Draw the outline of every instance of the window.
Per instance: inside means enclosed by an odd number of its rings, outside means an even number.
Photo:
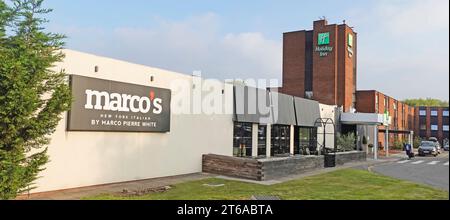
[[[425,110],[420,110],[419,115],[422,116],[427,116],[427,111]]]
[[[296,155],[315,155],[318,153],[317,150],[317,128],[305,127],[296,127],[295,136],[295,151],[294,151]]]
[[[438,125],[431,125],[431,130],[434,131],[438,131]]]
[[[259,125],[258,134],[258,156],[266,156],[267,142],[267,125]]]
[[[425,131],[427,130],[427,126],[423,124],[424,125],[420,125],[420,130]]]
[[[449,126],[448,125],[444,125],[443,127],[443,131],[447,131],[448,133],[449,129]]]
[[[376,99],[375,109],[376,107],[376,113],[379,113],[379,97],[376,93],[375,97]]]
[[[235,122],[234,129],[234,136],[233,151],[233,155],[236,157],[251,157],[252,155],[252,127],[253,127],[251,123],[247,123]]]
[[[438,116],[438,111],[434,110],[431,111],[431,116],[436,117]]]
[[[271,135],[272,135],[271,140],[271,145],[272,149],[271,150],[271,156],[283,156],[289,154],[290,154],[290,126],[282,125],[274,125],[272,126]]]
[[[448,110],[444,110],[443,113],[444,118],[445,117],[449,117],[449,111]]]

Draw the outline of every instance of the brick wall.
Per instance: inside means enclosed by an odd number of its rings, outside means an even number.
[[[283,86],[282,91],[283,93],[299,97],[304,98],[305,84],[305,61],[306,31],[299,31],[297,32],[284,33],[283,46]]]
[[[306,76],[305,70],[310,66],[306,66],[306,58],[312,59],[312,90],[314,94],[314,99],[324,104],[343,106],[347,113],[354,104],[354,99],[356,88],[357,36],[357,35],[348,25],[328,25],[326,20],[314,21],[314,29],[312,30],[312,36],[313,40],[312,45],[313,51],[312,55],[306,53],[306,37],[311,31],[301,31],[284,33],[283,58],[283,85],[282,92],[293,96],[304,97],[306,88],[308,87],[305,83]],[[333,51],[326,56],[322,56],[314,50],[318,44],[318,34],[330,32],[330,44],[325,46],[333,47]],[[350,33],[353,37],[353,54],[351,57],[348,48],[348,36]]]
[[[376,92],[374,91],[358,91],[357,94],[356,99],[357,97],[356,108],[357,112],[364,113],[375,113],[376,111]]]
[[[226,156],[212,155],[203,155],[203,172],[227,176],[260,181],[277,179],[291,175],[296,175],[305,173],[311,171],[325,168],[325,160],[324,156],[299,156],[283,158],[254,159],[248,158],[238,158]],[[349,163],[358,162],[363,162],[367,160],[367,154],[364,152],[346,152],[336,154],[336,165],[341,166]]]

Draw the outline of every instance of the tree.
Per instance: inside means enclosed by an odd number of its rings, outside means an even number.
[[[426,106],[429,107],[449,107],[449,102],[447,101],[437,100],[439,99],[426,98],[428,99],[408,99],[404,101],[407,105],[414,107]]]
[[[52,11],[41,7],[44,0],[13,0],[9,7],[1,0],[0,5],[0,28],[2,32],[0,40],[0,163],[0,199],[9,199],[14,198],[19,194],[33,188],[33,184],[49,159],[47,153],[47,146],[50,141],[49,136],[53,133],[61,118],[62,113],[70,109],[72,98],[65,71],[57,72],[51,70],[55,63],[62,61],[64,55],[61,51],[64,45],[64,35],[44,32],[43,24],[48,21],[41,17]]]

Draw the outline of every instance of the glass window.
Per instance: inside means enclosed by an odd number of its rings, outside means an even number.
[[[444,125],[443,127],[443,131],[449,131],[449,126],[448,125]]]
[[[378,95],[374,96],[376,97],[376,105],[375,103],[376,113],[380,112],[379,111],[379,96]]]
[[[258,156],[266,156],[267,138],[267,125],[259,125],[258,134]]]
[[[449,112],[450,111],[446,110],[444,111],[443,112],[443,116],[445,117],[449,117]]]
[[[437,117],[438,115],[438,111],[434,110],[431,111],[431,116]]]
[[[420,113],[419,111],[420,116],[427,116],[427,111],[425,110],[420,110]]]
[[[420,125],[420,130],[424,130],[423,131],[427,130],[427,126],[425,125]]]
[[[251,157],[252,155],[252,127],[253,127],[251,123],[247,123],[235,122],[234,129],[234,136],[233,151],[233,155],[236,157]]]
[[[271,141],[271,155],[274,156],[285,156],[290,154],[290,126],[282,125],[273,125],[271,131],[271,136],[272,134]]]
[[[438,131],[438,125],[431,125],[431,130],[434,131]]]
[[[295,133],[296,131],[296,134],[295,139],[296,137],[295,146],[295,154],[298,155],[316,155],[318,154],[317,149],[317,128],[303,127],[297,127]]]

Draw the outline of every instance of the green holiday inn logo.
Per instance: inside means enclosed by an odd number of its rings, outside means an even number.
[[[328,45],[330,42],[330,33],[328,32],[326,33],[319,33],[318,38],[318,43],[319,47],[321,45]]]
[[[320,57],[324,57],[328,56],[332,51],[333,53],[333,47],[327,45],[331,44],[330,43],[330,33],[328,32],[324,33],[319,33],[318,38],[318,45],[315,50],[317,52],[318,52]]]
[[[348,45],[349,47],[353,47],[353,35],[352,34],[348,34]]]

